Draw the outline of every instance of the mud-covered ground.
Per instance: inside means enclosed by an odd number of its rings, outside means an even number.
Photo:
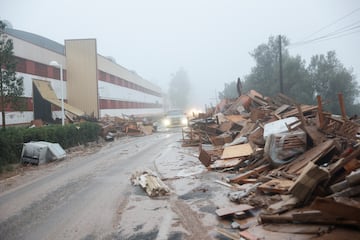
[[[177,129],[172,130],[141,137],[124,137],[102,146],[96,144],[89,147],[74,149],[70,152],[65,160],[36,167],[28,167],[18,175],[0,181],[0,239],[188,239],[222,239],[216,233],[215,228],[219,223],[215,213],[216,208],[229,205],[227,197],[227,188],[214,182],[219,176],[214,172],[208,172],[201,164],[197,158],[197,148],[181,148],[181,130]],[[154,198],[149,198],[140,187],[131,185],[130,178],[133,173],[149,168],[154,170],[163,178],[172,191],[169,196]]]

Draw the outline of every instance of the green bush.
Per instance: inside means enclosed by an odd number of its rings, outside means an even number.
[[[38,128],[9,127],[4,130],[0,130],[0,169],[2,169],[9,164],[18,163],[20,160],[23,143],[34,141],[42,141],[58,143],[65,149],[78,145],[84,144],[88,142],[96,141],[100,132],[100,126],[96,123],[88,122],[77,124],[69,124],[64,126],[58,125],[51,125]]]

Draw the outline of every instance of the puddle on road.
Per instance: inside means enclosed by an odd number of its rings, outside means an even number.
[[[215,214],[215,212],[217,209],[217,207],[213,205],[207,205],[202,207],[201,207],[198,209],[202,212],[211,213],[211,214]]]
[[[212,195],[211,190],[210,192],[210,187],[206,185],[201,185],[201,186],[194,189],[193,189],[187,193],[182,195],[178,196],[178,198],[183,200],[198,199],[198,198],[205,199],[210,199]]]

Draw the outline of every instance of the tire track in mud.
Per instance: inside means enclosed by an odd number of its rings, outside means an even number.
[[[186,236],[186,239],[193,240],[206,240],[211,239],[211,236],[207,235],[210,230],[210,229],[206,227],[204,227],[196,212],[193,211],[188,204],[181,200],[175,199],[171,199],[170,201],[172,210],[177,214],[180,219],[180,222],[189,234],[189,235]]]

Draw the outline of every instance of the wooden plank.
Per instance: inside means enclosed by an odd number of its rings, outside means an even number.
[[[298,157],[293,161],[285,166],[284,167],[286,172],[292,174],[300,174],[305,166],[310,162],[314,162],[315,163],[324,156],[332,150],[335,146],[334,142],[333,140],[329,140],[327,141],[322,143],[307,151]]]
[[[314,220],[315,219],[324,219],[325,217],[323,213],[321,211],[317,210],[308,210],[304,211],[301,211],[293,213],[292,214],[293,220],[297,222],[309,222]]]
[[[258,182],[258,179],[250,178],[246,178],[244,179],[240,179],[238,182],[238,183],[243,184],[247,184],[248,183],[253,184]]]
[[[282,113],[287,110],[290,106],[291,105],[284,104],[283,105],[276,109],[273,113],[274,115],[278,115]]]
[[[319,94],[317,97],[318,109],[319,125],[319,129],[322,129],[324,127],[325,121],[324,115],[323,112],[321,97]]]
[[[246,239],[247,240],[256,240],[260,239],[258,238],[249,232],[250,231],[245,230],[240,232],[239,233],[241,237]]]
[[[327,139],[324,133],[323,133],[319,131],[317,126],[313,125],[308,125],[304,127],[306,131],[306,132],[309,136],[313,142],[313,143],[315,146],[321,144],[321,143],[326,141]]]
[[[250,176],[256,174],[257,174],[266,170],[269,168],[269,164],[264,164],[252,170],[250,170],[246,172],[230,178],[228,178],[229,183],[230,182],[239,183],[241,180],[246,179]]]
[[[233,140],[231,135],[227,133],[224,133],[218,136],[210,136],[211,143],[215,146],[221,146],[225,144],[226,143],[231,143]]]
[[[302,172],[301,174],[293,185],[289,190],[293,196],[297,198],[300,202],[306,202],[310,197],[314,190],[320,182],[329,178],[329,174],[327,170],[324,168],[318,166],[312,162],[309,162]]]
[[[226,159],[230,158],[243,157],[251,155],[253,152],[253,150],[250,144],[248,142],[247,144],[243,144],[232,146],[227,147],[225,148],[221,157],[221,159]]]
[[[300,108],[301,112],[304,113],[315,110],[319,109],[318,108],[317,106],[305,105],[301,105]],[[293,116],[295,116],[299,114],[299,109],[295,109],[284,113],[282,116],[282,118],[287,118]]]
[[[239,240],[240,238],[239,234],[237,234],[233,233],[221,228],[217,228],[216,231],[220,234],[221,234],[227,238],[233,240]]]
[[[302,213],[295,214],[296,217],[294,219],[294,214],[290,215],[270,215],[260,214],[260,217],[261,223],[297,223],[316,224],[341,225],[346,225],[350,226],[359,227],[359,223],[355,221],[351,220],[347,220],[341,219],[335,216],[333,216],[320,212],[318,213],[309,213],[311,214],[306,213],[302,214]]]
[[[348,204],[352,201],[346,201],[338,202],[333,199],[325,198],[321,198],[317,197],[313,202],[311,206],[309,206],[313,209],[316,209],[321,211],[338,217],[342,217],[349,220],[354,220],[358,222],[360,222],[360,207]]]
[[[359,155],[360,157],[360,147],[354,151],[349,155],[344,158],[341,159],[336,162],[329,167],[330,173],[332,175],[342,168],[349,162],[353,159],[358,157]]]
[[[314,234],[318,236],[319,236],[323,233],[329,232],[333,229],[331,228],[333,227],[324,225],[324,226],[319,225],[299,224],[280,224],[282,225],[276,224],[268,224],[263,226],[263,229],[267,230],[267,231],[284,233],[295,234]]]
[[[230,121],[228,121],[221,123],[221,124],[219,128],[220,131],[222,132],[226,132],[230,131],[230,130],[234,124],[234,123]]]
[[[342,116],[343,119],[347,119],[345,108],[344,100],[343,99],[343,95],[342,93],[338,93],[338,99],[339,103]]]
[[[288,192],[289,188],[294,184],[294,181],[289,180],[285,179],[273,179],[259,186],[258,189],[265,192],[279,193],[281,193],[279,194]]]
[[[247,120],[241,115],[228,115],[224,117],[229,120],[230,120],[230,121],[235,123],[239,123],[245,120]]]
[[[246,204],[238,204],[240,205],[231,206],[218,209],[215,211],[218,216],[221,217],[239,212],[246,211],[254,208],[253,206]]]
[[[253,101],[257,103],[257,104],[265,106],[266,105],[268,105],[267,101],[264,99],[263,99],[262,95],[257,92],[253,90],[252,90],[246,95],[249,96],[252,100]]]
[[[206,167],[210,166],[211,162],[212,164],[211,157],[206,151],[201,148],[200,149],[200,153],[198,158],[202,164]]]
[[[215,180],[214,182],[220,184],[229,188],[230,188],[234,187],[230,184],[219,180]]]

